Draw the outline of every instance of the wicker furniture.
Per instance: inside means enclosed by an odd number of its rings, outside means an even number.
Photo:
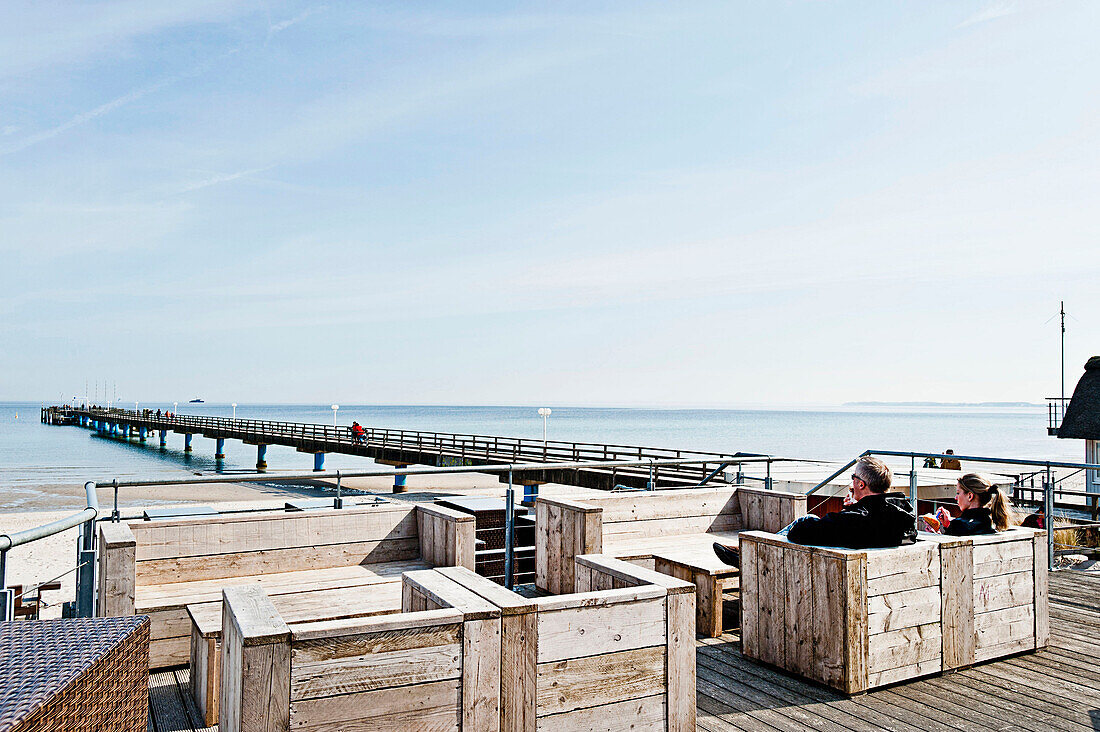
[[[0,623],[0,731],[5,732],[145,732],[148,722],[148,674],[149,620],[145,615],[120,618],[74,619]]]

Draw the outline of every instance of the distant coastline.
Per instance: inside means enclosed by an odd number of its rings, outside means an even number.
[[[890,401],[858,401],[856,402],[846,402],[841,406],[850,407],[874,406],[879,407],[1041,407],[1045,405],[1029,402],[947,402],[913,401],[894,402]]]

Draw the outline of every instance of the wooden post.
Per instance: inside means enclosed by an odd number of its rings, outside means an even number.
[[[99,589],[97,607],[97,617],[117,617],[135,614],[136,556],[136,539],[129,526],[121,523],[103,523],[99,526]]]
[[[472,570],[475,566],[476,518],[472,515],[442,506],[429,504],[416,506],[416,517],[421,558],[426,562],[435,566],[462,566]]]
[[[536,587],[552,594],[570,593],[574,585],[574,560],[577,555],[601,553],[603,545],[602,508],[588,503],[559,499],[540,498],[536,501]]]
[[[1049,591],[1049,572],[1047,564],[1047,545],[1045,532],[1036,531],[1033,540],[1033,555],[1034,559],[1033,570],[1035,576],[1034,605],[1035,627],[1035,649],[1043,648],[1048,644],[1050,632],[1048,595]]]
[[[667,698],[668,732],[696,732],[696,692],[695,595],[691,586],[677,589],[669,588],[667,598]]]
[[[223,643],[219,727],[224,732],[288,732],[290,716],[290,630],[259,585],[227,588],[223,590]]]
[[[964,538],[956,541],[940,540],[941,583],[942,593],[942,633],[943,671],[971,665],[975,662],[974,579],[973,544]],[[1045,554],[1045,543],[1042,548]]]

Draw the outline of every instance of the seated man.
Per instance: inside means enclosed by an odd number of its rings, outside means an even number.
[[[809,515],[796,520],[787,530],[787,539],[793,543],[854,549],[891,547],[914,543],[916,539],[915,513],[905,494],[888,492],[891,486],[892,476],[890,469],[881,461],[871,457],[862,457],[856,464],[852,477],[851,502],[840,511],[827,513],[824,517]],[[737,548],[714,543],[714,550],[719,559],[732,566],[739,566],[739,556]]]

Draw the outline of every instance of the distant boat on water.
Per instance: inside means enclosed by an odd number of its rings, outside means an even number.
[[[191,404],[198,403],[204,403],[204,400],[197,398],[195,399],[189,400],[188,404],[189,403],[193,403]]]

